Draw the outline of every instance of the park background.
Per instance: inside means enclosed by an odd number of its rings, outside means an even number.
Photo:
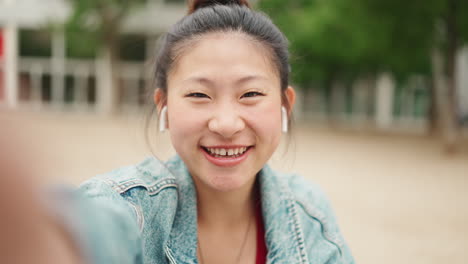
[[[327,0],[261,0],[251,2],[259,9],[271,16],[291,42],[292,81],[299,93],[292,138],[273,157],[271,164],[279,170],[297,172],[322,185],[332,201],[344,235],[359,263],[468,263],[468,257],[468,45],[468,2],[461,0]],[[185,1],[172,0],[0,0],[0,122],[20,128],[18,136],[36,156],[39,177],[44,184],[67,183],[75,185],[92,176],[125,165],[135,163],[152,153],[163,159],[174,155],[167,135],[156,133],[155,116],[151,117],[151,102],[152,69],[159,36],[186,13]],[[148,115],[151,121],[148,131],[146,127]]]

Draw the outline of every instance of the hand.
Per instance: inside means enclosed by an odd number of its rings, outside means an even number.
[[[68,234],[46,210],[41,202],[41,196],[37,179],[33,178],[34,168],[33,170],[34,161],[33,157],[26,157],[30,152],[20,144],[19,130],[4,122],[0,126],[0,190],[0,254],[2,263],[29,264],[29,263],[42,264],[59,263],[70,264],[81,263],[77,248]]]

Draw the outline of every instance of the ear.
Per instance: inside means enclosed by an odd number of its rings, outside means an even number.
[[[293,87],[289,86],[288,87],[284,92],[287,100],[288,101],[289,109],[287,109],[288,111],[288,115],[290,115],[295,103],[296,99],[296,93]]]
[[[155,89],[153,97],[154,102],[157,107],[157,111],[159,114],[162,108],[166,103],[166,98],[164,93],[160,88],[156,88],[158,89]]]

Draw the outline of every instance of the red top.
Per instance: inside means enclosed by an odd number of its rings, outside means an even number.
[[[3,56],[4,51],[2,50],[4,50],[4,46],[3,41],[4,43],[3,31],[4,30],[0,29],[0,58],[4,57]]]
[[[262,215],[261,209],[261,205],[257,206],[256,216],[257,230],[257,245],[256,260],[256,264],[264,264],[266,263],[267,255],[267,251],[265,237],[265,233]]]

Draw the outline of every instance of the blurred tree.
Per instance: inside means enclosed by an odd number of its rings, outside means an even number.
[[[293,72],[293,80],[298,84],[307,88],[313,80],[321,82],[328,89],[334,79],[351,80],[358,76],[375,74],[382,71],[391,71],[401,80],[415,73],[421,73],[432,77],[432,99],[433,103],[432,128],[438,127],[442,133],[447,150],[451,151],[455,150],[459,132],[455,101],[455,66],[456,52],[461,45],[468,42],[468,15],[468,1],[462,0],[340,0],[291,0],[287,1],[277,0],[263,0],[258,3],[262,9],[270,15],[291,41]]]
[[[397,41],[393,41],[398,48],[386,50],[391,57],[384,57],[384,61],[393,62],[393,71],[412,73],[413,66],[423,66],[432,77],[432,91],[431,128],[439,130],[442,134],[447,151],[452,152],[456,150],[460,134],[456,101],[456,80],[455,76],[456,68],[456,53],[462,45],[467,43],[468,17],[464,14],[468,13],[468,2],[463,0],[417,0],[411,1],[395,0],[391,1],[385,0],[359,0],[366,3],[367,14],[388,22]],[[417,61],[417,65],[412,64]]]
[[[97,49],[102,57],[107,63],[110,69],[110,73],[105,83],[112,89],[117,89],[116,91],[107,93],[112,98],[106,98],[110,102],[107,111],[111,113],[115,111],[118,97],[118,79],[117,79],[119,51],[119,35],[121,31],[123,21],[128,15],[132,8],[147,2],[146,0],[69,0],[73,7],[73,13],[67,24],[68,35],[72,41],[76,39],[76,43],[70,45],[71,51],[81,56],[90,56]]]

